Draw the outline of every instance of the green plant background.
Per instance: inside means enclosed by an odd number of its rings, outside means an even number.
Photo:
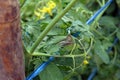
[[[106,0],[77,0],[76,4],[61,18],[47,34],[33,53],[29,53],[30,50],[32,46],[40,34],[44,31],[46,27],[55,17],[57,15],[72,1],[70,0],[53,0],[57,5],[55,9],[52,11],[53,15],[53,16],[46,14],[44,19],[39,19],[35,16],[34,12],[39,4],[40,8],[41,7],[40,3],[49,1],[47,0],[18,0],[20,1],[21,11],[21,20],[22,36],[24,48],[26,69],[26,77],[43,62],[48,60],[49,56],[54,56],[55,60],[42,72],[33,80],[87,80],[87,78],[91,72],[92,68],[96,67],[98,68],[98,72],[94,79],[92,80],[120,80],[120,76],[119,78],[120,72],[120,51],[119,47],[120,43],[118,42],[119,43],[114,46],[112,50],[108,55],[106,51],[112,45],[115,37],[118,37],[120,40],[120,13],[119,9],[120,7],[120,1],[116,0],[113,4],[108,7],[104,14],[100,15],[99,16],[91,25],[87,25],[85,24],[88,19],[102,6],[108,1]],[[71,34],[73,34],[77,32],[81,33],[77,36],[79,37],[74,37],[67,32],[68,28],[69,29]],[[83,61],[86,60],[90,63],[88,64],[84,64]],[[64,42],[67,43],[71,43],[69,44],[64,44]]]

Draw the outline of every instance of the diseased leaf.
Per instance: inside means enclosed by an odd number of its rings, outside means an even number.
[[[49,40],[49,44],[55,44],[60,42],[61,40],[65,39],[66,36],[54,36],[51,40],[50,42]]]
[[[110,60],[109,61],[109,57],[107,53],[102,45],[100,41],[96,41],[94,48],[94,52],[99,56],[104,63],[108,64]]]

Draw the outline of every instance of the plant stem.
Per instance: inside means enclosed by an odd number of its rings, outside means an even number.
[[[75,68],[76,64],[75,65],[76,61],[75,63],[75,57],[74,56],[72,57],[73,63],[73,70]]]
[[[107,38],[100,33],[100,32],[95,29],[92,30],[102,38],[106,40],[108,40],[108,38]]]
[[[92,48],[93,44],[93,38],[91,38],[90,44],[89,48],[86,53],[88,54]]]
[[[97,0],[98,3],[102,8],[103,4],[99,1],[101,0]]]
[[[31,56],[46,56],[50,57],[48,56],[60,57],[64,57],[68,58],[75,57],[80,57],[84,56],[84,54],[74,55],[70,54],[72,55],[55,55],[47,54],[39,52],[33,52],[35,53],[31,54]]]
[[[70,55],[72,55],[72,54],[75,49],[77,44],[75,43],[73,46],[72,51],[71,49]]]
[[[108,37],[110,37],[116,34],[118,30],[117,28],[115,31],[111,33]]]
[[[105,0],[102,0],[102,4],[105,5]]]
[[[117,57],[117,50],[115,46],[114,50],[115,49],[114,53],[114,57],[112,61],[113,66],[115,63],[115,61]]]
[[[67,13],[71,8],[77,1],[78,0],[72,0],[63,11],[59,14],[52,20],[50,24],[48,24],[48,25],[45,29],[40,35],[31,48],[30,53],[33,53],[39,44],[47,34],[54,26],[61,18],[62,17],[66,14],[64,13]]]

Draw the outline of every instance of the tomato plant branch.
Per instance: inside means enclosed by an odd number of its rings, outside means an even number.
[[[114,50],[114,54],[115,52],[114,57],[112,61],[112,64],[115,64],[115,60],[117,59],[117,51],[116,47],[114,47],[115,51]]]
[[[102,38],[106,40],[108,40],[108,38],[107,38],[100,33],[100,32],[95,29],[91,29]]]
[[[33,52],[35,53],[31,54],[31,56],[46,56],[50,57],[48,56],[59,57],[67,57],[65,58],[69,57],[67,58],[71,57],[69,58],[74,57],[80,57],[84,56],[84,54],[74,55],[70,54],[72,55],[53,55],[44,53],[38,52]]]
[[[108,37],[110,37],[117,33],[118,29],[118,27],[116,30],[111,33]]]
[[[81,40],[78,40],[79,43],[83,49],[85,54],[87,53],[85,46],[82,44]]]
[[[98,4],[102,7],[103,6],[101,2],[99,1],[101,0],[97,0]]]
[[[58,14],[48,25],[45,29],[40,35],[33,45],[30,50],[30,53],[33,53],[39,44],[47,34],[54,26],[61,18],[62,17],[66,14],[77,1],[78,0],[72,0],[63,11],[60,11],[62,12]]]
[[[80,64],[80,65],[74,68],[74,71],[83,66],[83,63]]]
[[[105,0],[102,0],[102,4],[105,5]]]
[[[93,39],[91,38],[89,49],[87,51],[87,55],[89,53],[92,48],[93,43]]]
[[[73,61],[73,69],[74,69],[76,65],[75,66],[76,61],[75,63],[75,57],[74,56],[72,57]]]
[[[73,46],[72,51],[71,49],[70,56],[72,54],[75,49],[77,45],[76,42]]]

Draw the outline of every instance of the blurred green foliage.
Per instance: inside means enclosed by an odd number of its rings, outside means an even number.
[[[120,72],[120,51],[119,47],[120,43],[116,44],[112,49],[108,55],[107,52],[106,52],[110,46],[112,46],[115,37],[118,37],[120,40],[120,22],[119,24],[120,17],[119,12],[120,5],[119,7],[120,2],[119,0],[115,0],[118,5],[118,7],[114,2],[107,10],[99,20],[100,21],[95,21],[90,25],[86,25],[85,22],[108,0],[78,0],[78,1],[61,19],[47,35],[39,45],[33,54],[31,52],[30,55],[33,56],[29,63],[31,64],[26,68],[30,68],[26,71],[26,77],[30,73],[39,65],[43,62],[47,60],[49,56],[55,56],[55,61],[53,62],[41,73],[33,80],[68,80],[87,80],[87,78],[91,72],[91,71],[93,67],[97,67],[98,69],[98,73],[93,80],[120,80],[120,76],[119,78]],[[52,0],[57,4],[56,8],[52,11],[53,15],[46,14],[44,19],[40,19],[35,16],[34,12],[38,7],[44,7],[44,5],[40,5],[41,2],[46,2],[50,0],[19,0],[21,5],[21,19],[22,35],[23,41],[25,48],[28,52],[33,44],[41,33],[56,15],[62,11],[71,0]],[[73,34],[77,32],[81,32],[80,33],[77,38],[69,34]],[[90,64],[86,65],[82,62],[86,59],[89,63]]]

